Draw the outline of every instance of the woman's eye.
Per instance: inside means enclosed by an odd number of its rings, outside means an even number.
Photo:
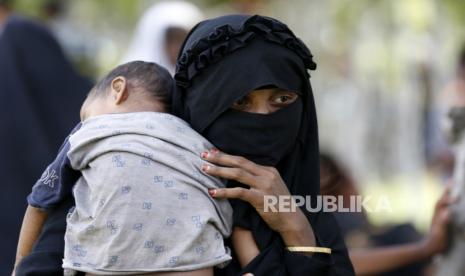
[[[281,96],[277,99],[282,103],[284,103],[291,99],[291,97],[287,96]]]
[[[287,95],[280,95],[276,97],[275,96],[274,103],[279,104],[289,104],[293,102],[297,97],[297,95],[285,94]]]
[[[240,99],[234,102],[232,106],[233,109],[242,110],[246,108],[247,108],[248,104],[248,100],[245,98],[241,98],[243,99]]]

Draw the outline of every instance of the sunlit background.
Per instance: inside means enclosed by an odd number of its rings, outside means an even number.
[[[452,159],[449,146],[440,129],[444,111],[440,103],[442,92],[455,75],[458,54],[465,43],[464,15],[465,2],[460,0],[398,0],[335,0],[321,1],[317,0],[233,1],[205,0],[192,2],[202,10],[205,18],[231,13],[256,13],[275,17],[287,23],[310,48],[318,65],[311,79],[316,97],[322,151],[331,153],[350,170],[363,194],[388,196],[393,211],[369,214],[375,224],[411,221],[421,229],[426,229],[430,219],[433,204],[450,174]],[[157,1],[138,0],[85,0],[71,1],[19,0],[14,2],[15,12],[36,18],[48,25],[81,73],[95,79],[120,62],[130,42],[140,16]]]

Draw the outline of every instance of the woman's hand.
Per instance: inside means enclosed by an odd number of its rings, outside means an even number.
[[[436,204],[435,210],[431,224],[430,233],[422,240],[417,242],[373,248],[359,248],[350,250],[349,254],[357,275],[375,275],[423,260],[444,251],[447,247],[448,242],[447,227],[450,215],[448,205],[453,202],[449,194],[450,188],[446,188],[445,192]]]
[[[272,167],[262,166],[242,157],[230,155],[220,152],[216,148],[201,154],[203,159],[216,165],[215,167],[204,163],[201,170],[210,175],[233,180],[244,184],[250,187],[250,189],[238,187],[213,189],[209,191],[210,195],[215,198],[234,198],[243,200],[251,204],[271,229],[281,234],[287,246],[315,246],[315,240],[313,231],[307,219],[299,207],[295,211],[279,212],[272,212],[264,208],[264,200],[265,196],[272,196],[278,198],[281,196],[290,196],[289,190],[276,169]]]
[[[429,233],[425,238],[423,242],[423,248],[429,257],[430,256],[440,253],[446,250],[448,245],[448,224],[450,220],[450,212],[449,205],[454,203],[455,199],[450,196],[450,184],[445,190],[443,194],[436,204]]]

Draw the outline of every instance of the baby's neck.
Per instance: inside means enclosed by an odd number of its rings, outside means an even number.
[[[162,103],[158,101],[148,100],[135,100],[133,101],[128,103],[120,106],[118,109],[119,109],[116,113],[123,113],[142,112],[159,112],[164,113],[168,112],[166,106]]]

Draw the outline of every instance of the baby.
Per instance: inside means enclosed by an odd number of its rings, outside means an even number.
[[[168,274],[175,271],[182,275],[212,275],[214,266],[224,265],[232,258],[222,240],[232,233],[232,210],[227,200],[212,199],[208,194],[208,188],[224,187],[224,183],[218,179],[202,173],[201,166],[205,161],[200,158],[200,153],[213,147],[207,140],[190,128],[187,123],[176,117],[167,113],[174,83],[168,71],[153,63],[135,61],[118,66],[100,81],[90,92],[81,109],[81,123],[73,131],[61,148],[57,158],[45,171],[28,197],[29,206],[22,227],[18,249],[19,256],[27,254],[40,232],[48,210],[55,207],[72,192],[77,206],[68,213],[63,266],[66,275],[78,272],[102,275],[125,275],[164,272]]]

